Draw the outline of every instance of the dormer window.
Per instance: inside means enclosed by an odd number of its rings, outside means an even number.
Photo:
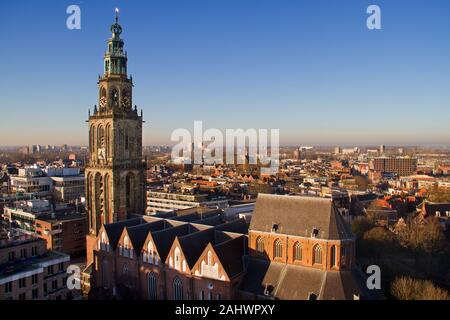
[[[277,225],[279,224],[274,223],[273,222],[271,231],[273,232],[277,232],[279,226]]]
[[[440,211],[436,211],[435,213],[436,217],[440,217]]]
[[[317,228],[313,228],[311,235],[311,237],[316,238],[318,237],[319,233],[319,229]]]
[[[317,300],[317,294],[311,292],[310,294],[309,292],[308,299],[309,300]]]
[[[274,286],[270,284],[267,284],[264,291],[264,295],[266,296],[270,296],[272,293],[274,289]]]

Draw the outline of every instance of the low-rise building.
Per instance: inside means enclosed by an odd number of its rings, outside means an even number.
[[[70,299],[72,295],[67,286],[67,275],[66,271],[70,261],[70,256],[63,253],[47,250],[45,241],[35,236],[18,231],[14,231],[14,235],[9,235],[7,239],[0,240],[0,300],[25,300]]]
[[[80,168],[55,168],[51,167],[46,169],[47,174],[50,178],[52,182],[52,191],[55,202],[74,202],[79,199],[85,195],[85,181],[84,174],[80,174]]]
[[[35,232],[35,221],[38,216],[51,213],[53,210],[51,205],[48,200],[33,199],[35,200],[21,201],[17,201],[10,205],[4,207],[3,219],[13,227],[17,227],[24,230]]]
[[[60,251],[71,255],[71,257],[78,257],[84,254],[86,249],[86,235],[88,231],[87,220],[87,215],[80,213],[71,213],[67,214],[53,214],[41,216],[35,220],[35,226],[36,234],[41,238],[47,240],[47,249]]]
[[[81,212],[82,207],[73,206],[62,204],[53,207],[48,200],[39,200],[22,201],[16,202],[11,205],[4,208],[3,218],[9,226],[17,228],[34,233],[39,237],[47,241],[47,248],[50,250],[56,250],[64,252],[74,256],[79,256],[85,252],[86,244],[85,237],[87,233],[87,215]]]
[[[168,192],[149,190],[147,192],[147,205],[146,214],[154,214],[157,212],[171,212],[169,211],[184,209],[197,207],[220,208],[225,208],[228,204],[228,199],[209,199],[207,194],[192,194],[176,192]]]
[[[12,192],[21,193],[31,194],[40,197],[51,196],[52,190],[52,181],[41,168],[37,167],[28,167],[19,169],[18,175],[12,175],[10,179],[11,187]]]

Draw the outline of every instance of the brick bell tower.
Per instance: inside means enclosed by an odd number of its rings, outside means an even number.
[[[89,110],[89,156],[86,166],[85,174],[86,188],[86,206],[88,214],[89,230],[87,237],[87,266],[92,262],[95,245],[95,239],[102,225],[127,219],[129,213],[143,214],[145,210],[145,195],[144,180],[145,164],[142,159],[142,128],[143,120],[142,109],[139,116],[136,106],[132,107],[132,92],[133,84],[132,77],[127,75],[127,53],[124,49],[124,42],[121,38],[122,28],[118,22],[118,9],[116,9],[115,23],[110,28],[112,35],[107,44],[107,50],[104,55],[104,73],[98,80],[99,99],[98,106],[94,106],[93,115]]]

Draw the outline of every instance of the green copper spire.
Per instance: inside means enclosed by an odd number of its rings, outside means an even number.
[[[117,75],[122,76],[127,76],[127,54],[124,50],[124,43],[120,36],[122,32],[122,26],[118,23],[119,19],[119,10],[117,7],[115,10],[115,23],[111,25],[110,29],[112,36],[108,41],[108,50],[105,54],[104,59],[104,72],[105,76]]]

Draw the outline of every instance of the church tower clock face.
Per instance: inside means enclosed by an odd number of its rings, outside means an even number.
[[[86,165],[86,206],[88,214],[89,230],[87,241],[92,244],[87,247],[88,261],[92,262],[96,236],[103,225],[127,219],[130,214],[145,214],[145,180],[144,176],[145,166],[142,157],[142,111],[138,114],[137,108],[131,108],[133,82],[127,73],[127,54],[124,48],[124,42],[120,35],[123,29],[118,23],[118,18],[116,14],[116,21],[111,27],[112,37],[108,40],[107,51],[104,55],[104,74],[98,79],[99,97],[99,108],[95,107],[93,114],[89,114],[89,155]]]
[[[104,96],[100,98],[100,103],[99,101],[100,108],[106,108],[107,102],[107,98]]]

